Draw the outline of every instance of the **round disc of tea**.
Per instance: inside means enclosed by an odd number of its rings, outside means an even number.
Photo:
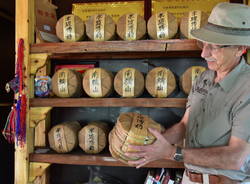
[[[85,27],[84,23],[81,18],[77,16],[72,14],[67,14],[69,15],[65,15],[58,20],[56,26],[56,31],[57,37],[61,40],[65,42],[73,42],[82,40],[84,37],[85,31]]]
[[[157,40],[166,40],[172,38],[176,35],[178,28],[178,23],[177,19],[172,13],[168,12],[162,12],[152,15],[148,21],[147,26],[148,33],[151,38]]]
[[[78,97],[81,95],[82,89],[82,83],[81,85],[82,78],[80,73],[75,71],[71,69],[64,68],[59,70],[53,75],[52,80],[52,90],[55,95],[59,97]]]
[[[166,97],[168,96],[175,90],[176,86],[176,82],[174,74],[168,69],[164,67],[156,67],[149,72],[146,77],[146,88],[150,95],[154,97]]]

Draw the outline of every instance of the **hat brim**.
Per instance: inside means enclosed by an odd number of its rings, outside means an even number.
[[[250,36],[244,36],[228,34],[216,32],[209,30],[203,27],[203,28],[198,29],[194,30],[191,31],[191,35],[196,39],[201,41],[213,44],[222,45],[239,45],[250,46]]]

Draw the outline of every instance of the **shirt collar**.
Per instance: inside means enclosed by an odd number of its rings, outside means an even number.
[[[226,76],[223,80],[219,82],[219,84],[223,89],[224,91],[228,92],[232,87],[235,83],[236,80],[239,76],[243,67],[246,63],[244,58],[242,56],[240,63]]]

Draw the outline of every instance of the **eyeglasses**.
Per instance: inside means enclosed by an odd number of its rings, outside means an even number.
[[[218,45],[212,44],[204,43],[200,41],[198,41],[196,42],[198,47],[202,49],[204,49],[206,46],[206,48],[212,50],[210,51],[217,50],[224,48],[232,47],[234,45]]]

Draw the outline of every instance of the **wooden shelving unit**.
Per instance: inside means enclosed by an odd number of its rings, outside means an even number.
[[[195,40],[179,39],[173,39],[171,40],[148,40],[126,41],[106,41],[100,42],[86,41],[69,43],[63,42],[65,43],[45,43],[35,44],[31,45],[30,53],[44,53],[61,54],[84,53],[109,53],[109,55],[117,52],[121,53],[125,53],[136,52],[157,52],[190,51],[197,51],[201,50],[196,46]]]
[[[30,99],[30,106],[33,107],[87,107],[171,107],[184,108],[186,103],[186,99],[184,98],[62,98],[49,98],[45,99],[41,98],[34,98]]]
[[[115,62],[119,63],[119,59],[132,59],[178,57],[199,57],[201,52],[194,40],[188,40],[176,39],[160,41],[156,40],[120,41],[110,41],[98,42],[86,41],[71,43],[44,43],[34,44],[34,16],[30,16],[33,12],[32,1],[25,0],[25,2],[18,0],[16,5],[18,7],[16,21],[18,22],[17,26],[16,37],[25,39],[25,55],[24,59],[25,69],[25,84],[28,88],[24,89],[32,97],[28,99],[28,118],[26,135],[27,139],[25,147],[16,146],[15,171],[15,183],[25,184],[30,183],[38,183],[47,184],[46,178],[50,174],[48,169],[51,164],[95,165],[106,166],[120,166],[124,167],[128,165],[116,160],[108,153],[104,154],[90,155],[84,154],[83,152],[77,153],[74,152],[66,154],[48,153],[35,153],[36,141],[43,146],[46,146],[46,131],[49,127],[50,111],[53,107],[136,107],[156,108],[159,107],[168,108],[172,107],[179,108],[184,108],[186,103],[186,98],[105,98],[33,98],[34,92],[32,88],[33,81],[37,71],[41,69],[44,73],[47,69],[49,60],[72,60],[76,59],[87,60],[117,59]],[[147,165],[144,167],[164,168],[184,168],[183,163],[177,162],[170,160],[158,160]]]
[[[30,48],[30,54],[38,54],[49,53],[49,59],[85,59],[104,59],[108,58],[113,59],[127,59],[169,57],[183,57],[183,55],[190,57],[199,56],[200,50],[196,45],[195,40],[185,40],[176,39],[165,41],[149,40],[127,41],[114,41],[96,42],[86,41],[71,43],[50,43],[32,44]],[[184,108],[187,100],[186,98],[119,98],[120,97],[114,98],[110,97],[104,98],[93,98],[86,97],[82,98],[29,98],[29,105],[31,108],[62,107],[135,107],[158,108],[158,107],[165,108]],[[29,161],[36,163],[62,164],[85,165],[116,166],[128,167],[128,165],[114,159],[109,153],[93,155],[88,155],[82,152],[78,153],[73,152],[68,154],[46,153],[29,153]],[[159,160],[148,164],[144,167],[157,168],[184,168],[183,163],[177,162],[170,160]]]
[[[47,154],[30,154],[29,159],[33,162],[41,162],[58,164],[62,164],[83,165],[90,165],[109,166],[117,166],[128,167],[128,165],[116,160],[109,154],[85,155],[87,154],[82,153],[72,154],[49,154],[45,153]],[[184,168],[184,166],[182,162],[178,162],[170,160],[159,160],[150,163],[143,167],[158,168]]]

